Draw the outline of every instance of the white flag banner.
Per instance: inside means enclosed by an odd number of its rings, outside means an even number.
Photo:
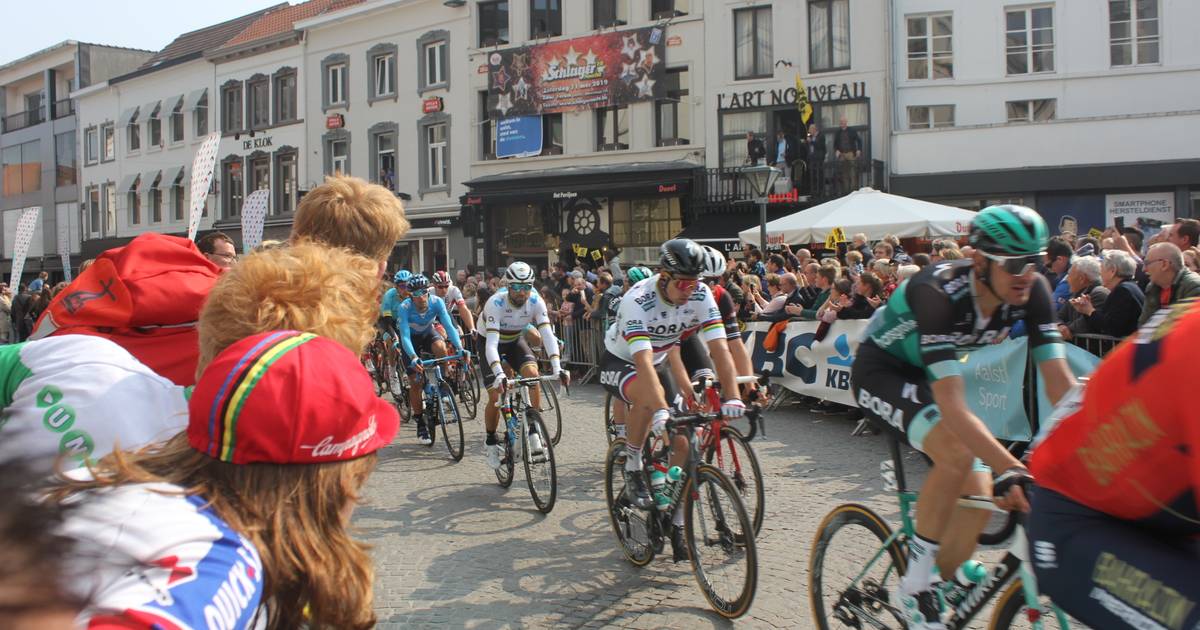
[[[38,206],[23,209],[16,228],[12,262],[12,274],[10,280],[10,287],[17,288],[21,278],[28,251],[42,207]]]
[[[189,240],[195,240],[204,206],[212,180],[217,158],[217,151],[221,136],[220,132],[213,132],[204,140],[196,154],[192,165],[190,191],[191,196],[188,233]]]
[[[247,196],[244,202],[241,215],[242,225],[242,237],[244,254],[248,254],[262,243],[265,218],[267,214],[270,197],[270,189],[260,189],[254,191]]]
[[[65,281],[69,283],[72,279],[70,255],[70,239],[69,235],[70,229],[66,215],[59,216],[57,237],[58,249],[61,258]]]

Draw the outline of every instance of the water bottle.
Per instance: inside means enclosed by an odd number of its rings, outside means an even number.
[[[662,510],[669,509],[670,500],[665,490],[667,482],[668,472],[661,463],[655,462],[652,467],[650,475],[651,490],[654,498],[657,509]]]
[[[668,504],[677,504],[682,491],[683,483],[682,479],[683,475],[683,470],[678,466],[672,466],[667,472],[667,488],[666,492],[668,496]]]
[[[530,450],[533,455],[540,455],[543,451],[543,446],[542,439],[539,433],[534,432],[529,435]]]
[[[953,608],[963,601],[974,586],[983,580],[987,574],[987,569],[983,564],[972,559],[964,562],[955,572],[953,579],[947,581],[944,590],[945,601],[949,607]]]

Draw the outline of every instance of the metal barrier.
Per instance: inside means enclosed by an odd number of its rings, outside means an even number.
[[[598,374],[598,363],[604,351],[604,334],[607,328],[608,319],[570,319],[560,320],[552,325],[559,342],[562,365],[573,372],[573,380],[578,383],[587,383]],[[541,352],[543,362],[546,362],[544,347]]]
[[[1072,343],[1097,356],[1102,358],[1125,339],[1122,338],[1096,334],[1079,334],[1072,337]]]

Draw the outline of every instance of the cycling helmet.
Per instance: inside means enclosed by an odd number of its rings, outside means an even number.
[[[627,270],[627,278],[630,285],[635,284],[650,277],[653,273],[649,268],[641,266],[637,266]]]
[[[703,246],[704,254],[704,268],[701,275],[706,278],[719,278],[726,272],[726,261],[725,256],[711,246]]]
[[[408,287],[411,292],[415,292],[423,290],[427,290],[430,284],[428,278],[421,274],[414,274],[408,280]]]
[[[705,253],[701,246],[689,239],[673,239],[663,243],[660,249],[660,264],[662,268],[670,273],[685,276],[698,277],[705,268]]]
[[[447,272],[439,270],[433,273],[432,276],[431,283],[440,286],[450,285],[451,280]]]
[[[1024,256],[1044,253],[1048,240],[1048,228],[1042,217],[1033,209],[1022,206],[1008,204],[988,207],[980,211],[972,221],[969,238],[970,245],[985,253],[1004,256]]]
[[[521,261],[517,261],[509,265],[505,272],[504,278],[506,282],[513,283],[532,283],[534,279],[534,273],[531,267],[526,263]]]
[[[412,277],[411,271],[405,269],[401,269],[395,273],[393,279],[395,284],[399,284],[408,283]]]

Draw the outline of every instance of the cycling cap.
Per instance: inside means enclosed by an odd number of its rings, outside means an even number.
[[[720,277],[726,272],[726,261],[725,256],[711,246],[703,246],[705,257],[704,269],[701,275],[706,278]]]
[[[638,266],[628,270],[626,275],[628,280],[631,285],[646,279],[652,275],[652,272],[648,267]]]
[[[402,270],[397,271],[393,278],[395,284],[400,284],[409,282],[412,275],[410,271],[405,269],[400,269]]]
[[[1022,206],[1008,204],[988,207],[980,211],[972,221],[969,239],[969,244],[985,253],[1014,256],[1036,255],[1044,252],[1048,241],[1048,228],[1042,217],[1033,209]]]
[[[427,289],[430,285],[428,278],[421,274],[415,274],[410,277],[408,281],[408,287],[411,292],[415,292]]]
[[[660,264],[663,269],[673,274],[696,277],[703,271],[705,264],[704,250],[696,243],[689,239],[673,239],[663,243],[660,249]]]
[[[432,284],[440,286],[449,285],[451,282],[447,272],[438,270],[432,276]]]
[[[532,269],[527,263],[520,261],[516,261],[509,265],[506,270],[504,278],[508,283],[532,283],[534,278],[534,273]]]

